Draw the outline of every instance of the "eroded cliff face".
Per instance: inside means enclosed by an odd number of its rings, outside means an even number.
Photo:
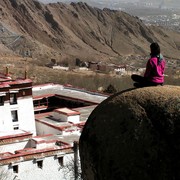
[[[176,86],[165,86],[161,87],[150,87],[130,90],[118,93],[110,97],[99,105],[91,114],[85,126],[80,139],[80,152],[83,174],[83,178],[87,180],[122,180],[133,180],[137,179],[141,180],[150,180],[154,179],[159,180],[180,179],[180,115],[180,87]]]
[[[85,3],[73,3],[69,4],[57,3],[43,4],[34,0],[0,0],[0,18],[2,25],[10,31],[13,35],[17,35],[16,42],[7,47],[16,52],[22,51],[24,46],[28,47],[34,53],[38,53],[42,55],[50,53],[54,55],[66,55],[85,58],[106,60],[110,57],[115,58],[120,56],[139,55],[146,55],[149,51],[149,44],[153,41],[158,41],[167,55],[175,58],[179,58],[179,34],[174,32],[175,37],[171,33],[159,28],[155,29],[144,25],[141,20],[124,12],[107,9],[102,9],[94,8]],[[3,39],[4,45],[9,45],[9,42]],[[5,35],[0,32],[1,38]]]

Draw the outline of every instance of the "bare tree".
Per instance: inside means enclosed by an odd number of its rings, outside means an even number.
[[[69,157],[68,163],[67,163],[63,166],[62,166],[58,169],[61,170],[64,175],[64,178],[62,179],[67,180],[82,180],[81,176],[82,172],[81,174],[80,160],[78,160],[77,167],[78,167],[78,171],[76,172],[76,176],[75,174],[75,170],[74,163],[75,165],[74,159],[72,156],[70,159]]]
[[[67,163],[63,166],[62,166],[58,169],[62,171],[64,175],[64,179],[71,180],[71,179],[74,180],[82,180],[82,174],[81,167],[80,158],[78,152],[78,142],[74,142],[74,148],[73,146],[74,152],[74,157],[69,157],[68,163]]]
[[[9,180],[8,176],[8,172],[5,170],[1,168],[3,167],[0,167],[0,180]]]

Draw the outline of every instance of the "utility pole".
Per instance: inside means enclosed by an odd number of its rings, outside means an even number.
[[[78,142],[76,141],[74,141],[73,149],[74,151],[74,174],[75,180],[79,179],[78,178]]]

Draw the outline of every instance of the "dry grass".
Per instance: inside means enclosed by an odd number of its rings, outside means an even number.
[[[30,59],[14,57],[13,58],[9,57],[10,58],[4,58],[0,60],[0,72],[5,72],[7,66],[8,68],[9,66],[9,72],[12,76],[14,78],[23,78],[24,76],[25,70],[27,70],[28,78],[32,79],[35,85],[36,84],[49,83],[70,84],[74,86],[91,90],[96,90],[100,87],[107,88],[108,85],[111,84],[117,89],[122,89],[130,87],[130,78],[128,77],[119,78],[118,76],[110,76],[106,74],[95,73],[95,72],[90,71],[86,72],[72,71],[67,71],[56,70],[43,66],[38,66],[34,60],[29,58]]]
[[[9,72],[15,80],[15,78],[23,78],[24,76],[25,70],[27,70],[28,78],[32,79],[35,85],[36,84],[52,83],[65,84],[70,84],[76,87],[84,88],[90,90],[97,91],[100,86],[104,89],[105,89],[111,84],[119,91],[132,87],[133,83],[131,80],[130,76],[120,77],[122,76],[104,74],[92,72],[92,71],[85,72],[85,71],[80,72],[78,71],[68,71],[56,70],[43,66],[37,66],[36,61],[30,58],[11,57],[7,57],[5,58],[1,58],[0,61],[0,72],[5,72],[6,67],[9,67]],[[166,84],[179,85],[180,85],[180,83],[179,78],[174,78],[173,75],[166,77]]]

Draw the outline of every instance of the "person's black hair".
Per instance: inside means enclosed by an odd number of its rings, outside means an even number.
[[[151,55],[155,56],[160,55],[160,47],[158,43],[154,42],[150,45],[151,53]]]

